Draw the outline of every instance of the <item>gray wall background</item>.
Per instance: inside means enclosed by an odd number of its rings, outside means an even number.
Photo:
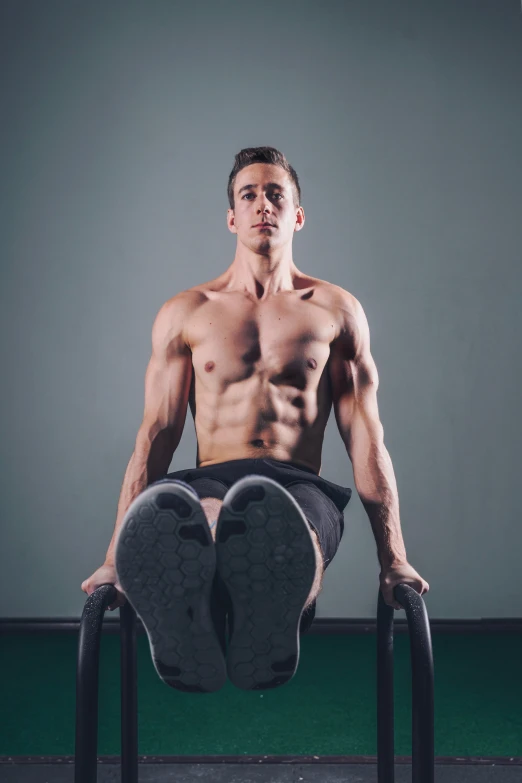
[[[119,491],[143,413],[144,375],[150,354],[152,321],[163,302],[177,292],[218,275],[233,260],[236,238],[226,230],[226,184],[235,153],[245,146],[272,145],[284,151],[300,177],[307,224],[294,239],[294,261],[300,269],[345,287],[361,301],[369,319],[373,352],[380,375],[379,408],[398,483],[402,526],[409,561],[431,585],[425,599],[431,619],[521,616],[520,570],[522,539],[520,503],[521,263],[522,38],[519,0],[332,0],[322,3],[165,2],[35,2],[4,0],[1,7],[2,94],[0,211],[2,379],[0,617],[79,617],[86,597],[79,586],[102,562],[113,530]],[[375,617],[379,568],[371,526],[355,490],[352,469],[332,415],[326,432],[322,476],[353,488],[342,545],[327,573],[318,602],[318,617]],[[195,465],[195,433],[190,411],[170,470]]]

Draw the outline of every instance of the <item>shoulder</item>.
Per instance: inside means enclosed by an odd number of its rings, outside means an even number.
[[[350,292],[340,286],[329,282],[321,281],[325,294],[328,298],[330,311],[335,319],[336,329],[335,340],[345,347],[352,345],[356,354],[359,345],[365,341],[369,335],[368,321],[361,302]]]
[[[331,344],[330,361],[330,374],[334,383],[334,398],[340,389],[345,389],[348,377],[357,378],[357,387],[361,389],[372,388],[377,389],[379,378],[377,368],[370,349],[370,334],[368,322],[362,305],[354,295],[338,286],[333,286],[332,295],[333,306],[338,316],[339,333]]]
[[[314,285],[318,294],[326,299],[331,307],[332,311],[350,318],[357,314],[358,308],[360,308],[360,304],[354,295],[340,286],[330,282],[310,276],[306,276],[310,285]]]
[[[153,343],[163,343],[177,337],[188,345],[185,334],[187,322],[195,311],[208,300],[206,295],[198,286],[178,293],[163,303],[155,317],[152,330]]]
[[[201,290],[194,288],[181,291],[166,301],[160,308],[156,316],[155,323],[162,325],[166,325],[171,321],[180,322],[190,315],[207,300],[205,293]]]

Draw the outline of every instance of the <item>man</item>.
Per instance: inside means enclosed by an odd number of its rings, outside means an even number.
[[[400,528],[398,495],[392,464],[384,443],[377,403],[378,373],[371,355],[368,323],[358,299],[340,287],[300,272],[292,259],[293,233],[304,228],[305,218],[297,174],[278,150],[263,147],[243,149],[237,156],[228,183],[228,229],[237,236],[236,255],[228,269],[215,279],[177,294],[162,306],[153,324],[151,361],[146,371],[144,416],[122,486],[115,529],[103,566],[81,585],[88,594],[104,583],[115,584],[118,594],[111,610],[129,600],[147,629],[155,668],[167,684],[184,691],[211,692],[221,688],[227,677],[239,688],[250,690],[277,687],[295,675],[299,654],[299,635],[311,625],[324,570],[334,557],[343,533],[343,512],[352,491],[319,477],[323,436],[332,405],[343,442],[352,463],[356,487],[371,522],[381,567],[380,586],[387,604],[399,609],[392,590],[399,583],[409,583],[422,595],[430,587],[408,562]],[[197,434],[197,467],[165,475],[179,443],[189,403]],[[224,632],[227,616],[229,629],[228,651]]]

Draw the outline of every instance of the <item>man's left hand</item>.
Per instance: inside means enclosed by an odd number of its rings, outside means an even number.
[[[379,575],[380,587],[386,604],[396,609],[404,609],[396,600],[393,593],[394,587],[401,583],[405,583],[410,585],[421,595],[429,591],[429,585],[407,561],[403,563],[385,567],[383,566]]]

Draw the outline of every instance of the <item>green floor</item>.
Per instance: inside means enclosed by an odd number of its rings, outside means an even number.
[[[243,692],[228,684],[215,694],[185,694],[165,686],[152,667],[147,635],[138,635],[139,695],[139,753],[149,755],[376,755],[376,652],[374,635],[309,635],[302,637],[300,664],[296,675],[286,686],[263,692]],[[522,756],[522,634],[506,632],[488,636],[475,634],[441,634],[432,636],[435,672],[435,756]],[[1,686],[0,713],[0,755],[74,755],[76,635],[68,633],[4,634],[0,639]],[[119,636],[106,633],[101,641],[99,755],[119,755]],[[395,755],[411,755],[411,677],[408,633],[395,635]]]

